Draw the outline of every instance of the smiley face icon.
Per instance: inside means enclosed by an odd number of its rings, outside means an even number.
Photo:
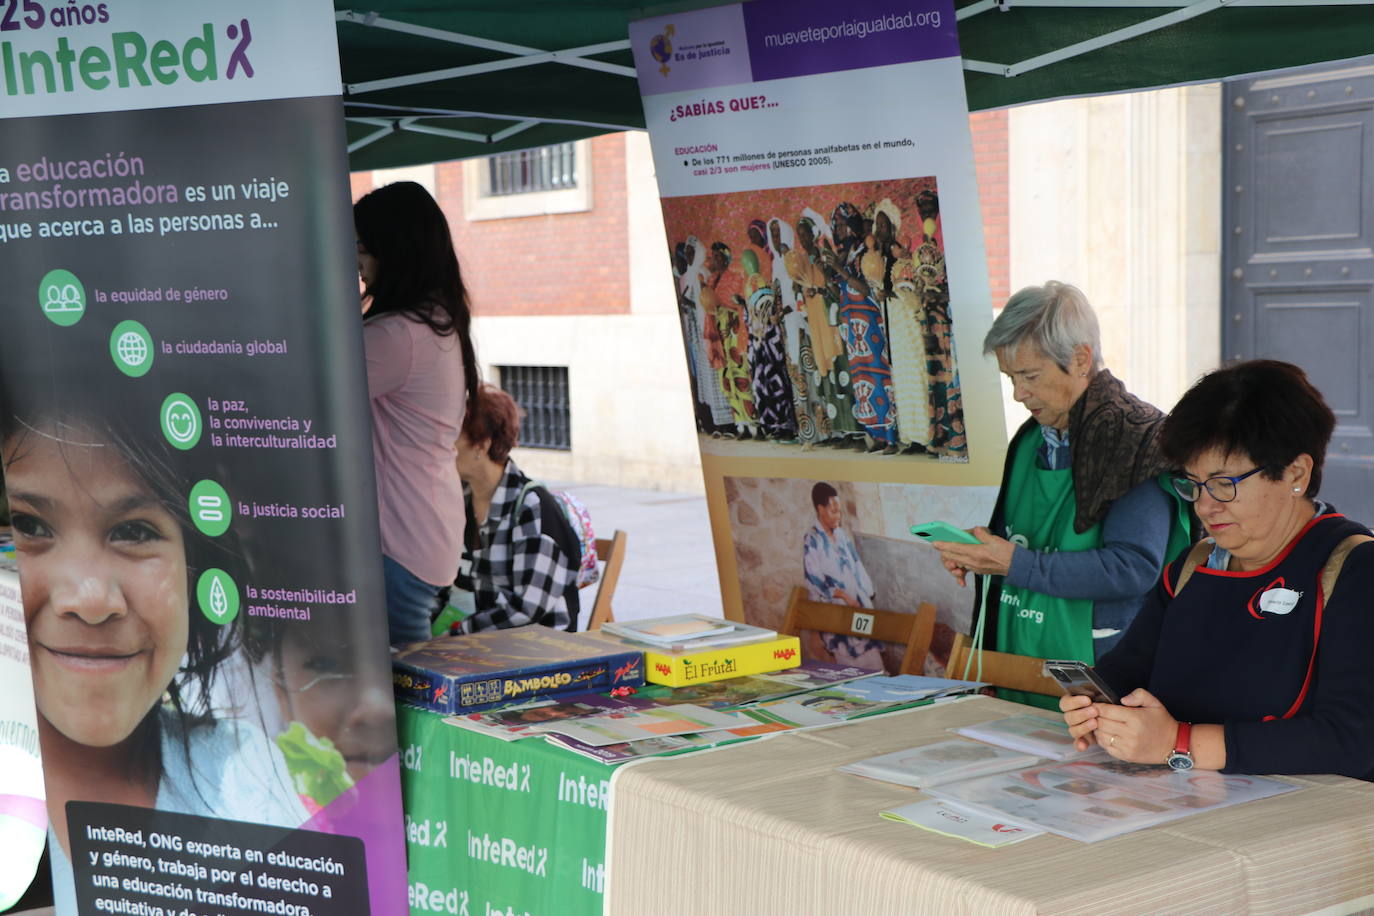
[[[183,450],[187,450],[195,446],[201,437],[202,429],[201,415],[194,401],[187,395],[180,393],[173,393],[164,400],[160,413],[160,421],[163,434],[173,447]]]

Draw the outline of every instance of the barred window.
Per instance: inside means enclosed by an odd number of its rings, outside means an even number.
[[[551,146],[500,154],[488,157],[488,196],[500,196],[568,189],[577,185],[576,143],[569,142]]]
[[[508,392],[525,413],[521,423],[519,444],[524,447],[563,450],[571,450],[568,369],[564,366],[498,366],[501,387]]]

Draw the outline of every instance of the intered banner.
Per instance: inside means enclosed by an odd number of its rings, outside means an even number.
[[[0,307],[0,444],[18,554],[43,758],[58,913],[400,913],[406,906],[402,821],[334,18],[328,1],[14,0],[0,4]]]
[[[778,627],[794,589],[831,604],[910,611],[927,601],[939,609],[934,670],[939,670],[953,633],[967,627],[969,601],[909,526],[937,519],[966,527],[987,521],[1006,443],[998,379],[979,349],[992,317],[955,15],[950,0],[864,0],[840,5],[820,0],[757,0],[632,23],[631,35],[661,193],[727,614],[761,625]],[[900,649],[864,639],[811,639],[809,654],[848,663],[897,667]]]

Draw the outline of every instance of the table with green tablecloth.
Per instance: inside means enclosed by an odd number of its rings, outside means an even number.
[[[445,724],[441,715],[406,706],[397,706],[409,868],[410,912],[479,916],[500,913],[570,916],[602,913],[603,899],[607,797],[613,768],[562,750],[537,738],[508,742]]]

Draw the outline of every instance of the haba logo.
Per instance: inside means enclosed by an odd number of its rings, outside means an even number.
[[[992,826],[993,832],[1007,834],[1024,832],[1024,828],[1015,825],[1007,824],[997,823]]]
[[[613,677],[613,682],[619,682],[620,680],[632,677],[636,674],[638,667],[638,659],[631,659],[615,671]]]
[[[798,655],[797,650],[792,648],[774,650],[773,655],[774,659],[789,660]]]
[[[672,671],[671,665],[660,662],[655,662],[655,670],[664,676],[670,676]]]
[[[660,64],[659,71],[665,79],[669,74],[670,68],[667,63],[672,59],[673,51],[672,39],[675,35],[675,26],[671,23],[666,25],[662,33],[655,35],[650,39],[649,48],[651,56]]]

